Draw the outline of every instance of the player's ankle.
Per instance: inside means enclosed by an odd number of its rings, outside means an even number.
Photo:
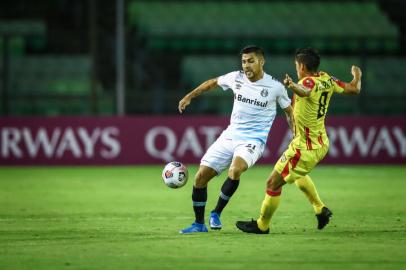
[[[325,207],[325,205],[321,204],[323,205],[313,205],[313,206],[315,213],[316,214],[320,214],[322,211],[323,207]]]
[[[269,228],[269,224],[267,224],[264,222],[259,218],[258,220],[257,218],[257,222],[258,228],[262,231],[267,231]]]

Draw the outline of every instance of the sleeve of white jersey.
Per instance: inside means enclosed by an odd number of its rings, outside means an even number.
[[[217,83],[224,91],[228,89],[232,88],[232,86],[235,81],[235,79],[238,73],[238,71],[234,71],[221,76],[217,78]]]
[[[285,88],[281,84],[280,90],[280,94],[277,99],[279,105],[283,110],[291,105],[291,101],[289,97]]]

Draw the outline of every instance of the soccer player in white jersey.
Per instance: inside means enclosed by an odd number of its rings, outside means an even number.
[[[235,71],[206,81],[185,96],[179,103],[178,109],[181,114],[190,103],[192,99],[219,86],[224,90],[232,89],[234,96],[234,103],[229,126],[224,130],[220,136],[209,148],[201,160],[200,166],[195,178],[192,195],[193,207],[195,214],[195,222],[189,227],[179,232],[183,234],[202,232],[208,232],[204,219],[208,183],[213,177],[219,175],[228,167],[228,177],[222,186],[217,205],[211,213],[209,222],[211,229],[222,229],[220,216],[224,208],[238,187],[241,174],[256,163],[263,154],[269,131],[276,115],[276,102],[284,110],[290,127],[292,128],[293,118],[291,102],[283,85],[272,77],[264,72],[263,67],[265,62],[263,49],[257,46],[247,46],[241,50],[242,71]]]

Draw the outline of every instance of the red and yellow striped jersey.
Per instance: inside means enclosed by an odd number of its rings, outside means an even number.
[[[344,92],[344,83],[324,72],[320,72],[315,76],[305,77],[298,82],[300,84],[310,89],[311,92],[309,97],[300,97],[295,94],[294,105],[295,129],[296,133],[292,143],[296,148],[309,150],[321,148],[324,144],[328,144],[328,139],[324,123],[331,96],[332,96],[333,92],[340,93]]]

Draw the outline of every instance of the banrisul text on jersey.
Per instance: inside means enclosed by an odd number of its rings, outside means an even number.
[[[268,103],[268,101],[264,102],[259,101],[256,99],[251,99],[243,97],[241,94],[234,94],[234,98],[239,101],[262,107],[266,107]]]

